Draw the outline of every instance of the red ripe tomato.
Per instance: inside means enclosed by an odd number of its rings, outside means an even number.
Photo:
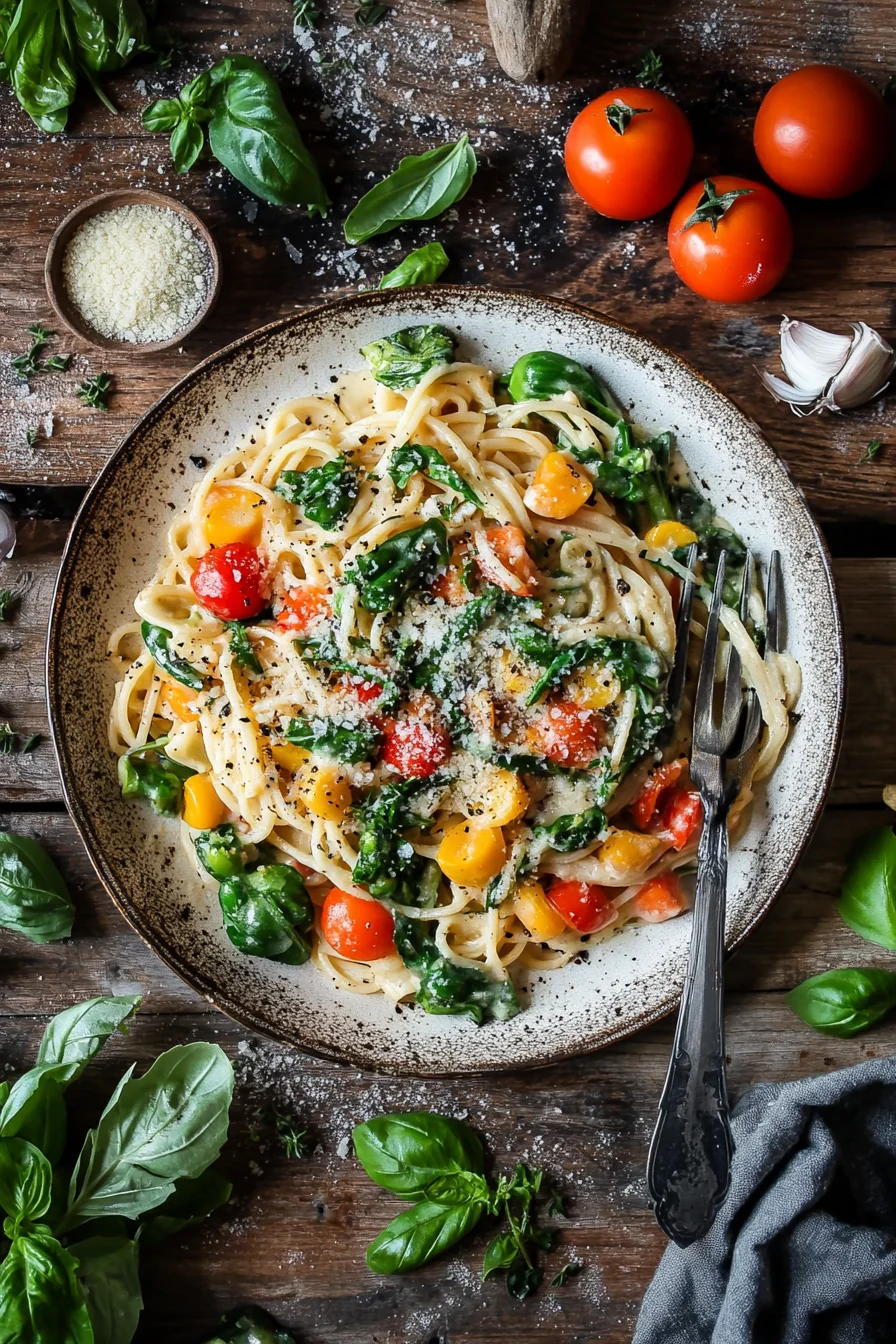
[[[630,805],[630,810],[637,826],[645,831],[655,815],[661,795],[680,778],[686,763],[685,759],[676,759],[657,767],[649,774],[640,793]]]
[[[425,778],[434,773],[451,755],[451,739],[447,732],[438,725],[433,725],[418,717],[398,720],[386,720],[383,726],[385,740],[380,759],[406,777]]]
[[[541,716],[529,726],[528,741],[533,750],[560,765],[571,767],[584,767],[596,758],[604,736],[602,720],[593,712],[572,701],[559,700],[548,705]]]
[[[340,689],[350,694],[362,704],[371,702],[379,698],[382,693],[383,686],[376,681],[357,673],[343,675],[338,682]]]
[[[791,223],[784,205],[770,187],[740,177],[721,175],[690,187],[675,207],[669,224],[668,243],[672,264],[680,279],[703,298],[726,302],[747,302],[764,296],[778,284],[789,264],[793,243]]]
[[[318,585],[302,582],[285,593],[282,606],[277,617],[277,623],[281,628],[305,633],[320,621],[331,618],[332,612],[328,590]]]
[[[583,934],[593,933],[611,923],[616,917],[616,909],[606,889],[598,884],[569,880],[556,880],[546,891],[547,900],[562,916],[571,927]]]
[[[246,542],[233,542],[207,551],[199,560],[191,578],[191,587],[201,605],[221,620],[233,620],[250,618],[258,615],[267,603],[262,590],[263,572],[257,549]]]
[[[702,824],[703,816],[703,808],[699,794],[683,789],[676,789],[662,805],[659,821],[661,831],[671,834],[673,848],[679,851],[685,847]]]
[[[665,873],[650,880],[640,888],[631,902],[626,905],[625,913],[630,916],[637,916],[649,923],[663,922],[680,914],[685,909],[685,902],[676,875],[672,873]]]
[[[371,962],[395,953],[393,917],[389,911],[376,900],[360,898],[334,887],[326,896],[321,913],[321,929],[327,944],[340,956],[350,961]]]
[[[888,115],[884,99],[867,81],[849,70],[829,65],[812,65],[786,75],[771,88],[761,103],[754,126],[754,148],[764,171],[782,188],[802,196],[827,199],[847,196],[866,186],[882,169],[889,139]]]
[[[609,218],[631,220],[647,218],[671,204],[683,186],[693,157],[693,138],[689,122],[679,107],[660,92],[642,88],[619,88],[596,99],[577,116],[568,133],[565,148],[565,165],[572,187],[594,210]]]
[[[477,539],[477,564],[486,579],[517,596],[534,596],[537,590],[539,571],[527,550],[525,533],[518,526],[511,524],[486,529]]]

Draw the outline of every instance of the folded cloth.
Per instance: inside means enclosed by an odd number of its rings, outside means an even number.
[[[761,1084],[751,1089],[732,1112],[735,1147],[730,1190],[708,1234],[687,1248],[669,1245],[646,1294],[632,1344],[883,1344],[896,1342],[896,1057],[872,1060],[841,1071],[782,1084]]]

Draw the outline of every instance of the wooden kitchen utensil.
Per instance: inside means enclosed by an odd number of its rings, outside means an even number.
[[[550,82],[561,78],[570,63],[590,9],[590,0],[487,0],[487,11],[494,48],[501,67],[513,80],[525,83]]]

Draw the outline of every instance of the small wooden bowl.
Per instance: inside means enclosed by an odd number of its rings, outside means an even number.
[[[58,226],[49,245],[45,262],[45,283],[50,304],[59,320],[74,333],[95,347],[137,353],[157,352],[177,346],[207,318],[217,299],[221,285],[221,265],[219,252],[211,232],[195,213],[176,199],[148,190],[123,189],[107,192],[89,199],[74,209]],[[83,223],[101,213],[125,206],[143,204],[174,211],[180,215],[203,241],[208,252],[210,276],[206,299],[191,322],[171,338],[161,341],[138,343],[107,337],[98,332],[85,321],[68,295],[63,275],[63,261],[69,241]]]

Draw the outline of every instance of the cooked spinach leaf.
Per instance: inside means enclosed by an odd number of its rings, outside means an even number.
[[[607,829],[607,821],[604,811],[598,806],[593,806],[580,813],[563,815],[547,825],[535,825],[534,834],[536,838],[547,842],[548,846],[557,852],[566,853],[581,849],[599,837]]]
[[[441,214],[465,195],[476,172],[477,160],[466,134],[455,144],[448,144],[415,156],[405,156],[393,172],[364,195],[347,217],[344,228],[345,238],[349,244],[356,245],[411,220],[430,220]]]
[[[358,585],[360,605],[367,611],[376,613],[396,610],[412,590],[422,588],[441,569],[446,567],[450,558],[446,526],[440,521],[434,520],[394,535],[367,552],[358,556],[343,576],[346,581]]]
[[[313,909],[302,877],[291,865],[274,863],[224,880],[219,887],[219,899],[226,933],[230,940],[241,952],[293,965],[304,964],[310,957],[311,948],[306,935],[313,925]]]
[[[371,724],[361,720],[355,727],[349,727],[327,719],[311,717],[298,717],[291,720],[284,734],[288,741],[312,753],[332,760],[353,764],[371,759],[382,739],[382,733]]]
[[[653,692],[660,691],[668,669],[664,658],[647,643],[639,640],[607,637],[581,641],[574,645],[562,646],[536,626],[512,626],[509,634],[511,642],[519,651],[546,669],[527,697],[527,705],[534,705],[547,690],[556,687],[569,672],[586,663],[595,662],[610,669],[618,678],[623,689],[639,686]]]
[[[167,736],[131,749],[118,760],[118,776],[123,798],[145,798],[156,813],[171,816],[178,815],[181,809],[184,782],[197,772],[170,759],[161,748],[170,740]]]
[[[159,668],[177,681],[196,691],[201,691],[205,683],[205,676],[201,671],[184,659],[175,654],[170,647],[171,632],[144,620],[141,624],[141,635],[147,649]]]
[[[478,968],[462,966],[442,956],[424,921],[398,916],[394,930],[396,946],[405,964],[419,974],[421,983],[415,998],[428,1014],[468,1015],[478,1024],[491,1019],[504,1021],[516,1015],[521,1009],[513,982],[508,978],[496,982]]]
[[[328,638],[293,641],[301,656],[315,667],[323,668],[330,673],[340,674],[350,678],[378,685],[382,688],[377,704],[378,711],[388,712],[397,707],[402,695],[402,688],[396,680],[387,676],[377,667],[371,664],[364,664],[344,659],[333,641]]]
[[[440,878],[438,865],[418,855],[403,833],[411,829],[428,832],[433,819],[415,813],[409,808],[412,798],[439,783],[431,778],[424,780],[409,780],[388,784],[372,791],[354,810],[359,829],[358,859],[353,870],[353,880],[379,899],[389,900],[398,904],[430,908],[436,904]]]
[[[263,674],[263,668],[253,649],[244,624],[240,620],[224,621],[227,632],[231,651],[238,666],[243,669],[259,675]]]
[[[205,870],[219,881],[242,874],[246,863],[244,848],[232,823],[225,823],[212,830],[202,832],[195,837],[194,843],[197,856]]]
[[[363,347],[361,353],[369,363],[372,374],[377,381],[393,390],[405,390],[416,385],[430,369],[453,362],[456,342],[452,334],[443,326],[435,324],[408,327]]]
[[[340,527],[353,508],[360,489],[359,471],[349,464],[345,457],[341,456],[320,466],[301,471],[282,471],[275,489],[277,493],[299,508],[306,517],[326,530],[333,531]]]
[[[405,489],[412,475],[418,472],[422,473],[438,483],[445,485],[457,492],[465,500],[480,509],[484,507],[483,502],[473,489],[455,469],[449,465],[442,454],[436,449],[427,445],[407,443],[393,450],[388,470],[392,481],[401,489]]]

